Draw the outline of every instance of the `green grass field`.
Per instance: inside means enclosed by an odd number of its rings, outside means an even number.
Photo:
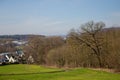
[[[0,80],[120,80],[120,74],[114,73],[110,73],[102,71],[98,71],[84,68],[76,69],[75,69],[64,71],[62,69],[50,68],[34,65],[25,65],[20,64],[16,65],[10,65],[0,66]]]

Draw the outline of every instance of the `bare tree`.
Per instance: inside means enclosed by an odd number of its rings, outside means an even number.
[[[63,45],[64,43],[64,42],[63,38],[55,36],[51,37],[35,37],[29,40],[28,44],[29,45],[25,47],[27,48],[23,49],[26,51],[26,55],[27,57],[31,55],[33,58],[35,63],[38,64],[46,64],[46,56],[49,50],[51,50],[51,49],[59,47]]]
[[[95,57],[98,59],[99,65],[101,68],[102,66],[102,60],[101,56],[103,52],[102,51],[103,44],[102,39],[103,41],[102,35],[101,37],[100,32],[103,28],[104,26],[105,28],[105,24],[101,22],[95,23],[93,21],[89,22],[81,26],[81,31],[79,30],[75,31],[71,31],[73,32],[68,36],[71,37],[76,40],[79,44],[87,46],[91,51],[92,49],[92,52],[91,53],[97,56]]]

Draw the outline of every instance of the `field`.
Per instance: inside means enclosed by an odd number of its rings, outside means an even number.
[[[55,68],[49,68],[36,65],[25,65],[20,64],[16,65],[10,65],[0,66],[0,80],[120,80],[120,74],[116,73],[111,73],[102,71],[98,71],[84,68],[80,68],[68,70],[59,69]]]

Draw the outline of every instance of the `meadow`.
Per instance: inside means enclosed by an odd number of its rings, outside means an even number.
[[[78,68],[67,70],[55,68],[50,68],[37,65],[28,65],[18,64],[16,65],[8,65],[0,66],[0,80],[120,80],[120,74],[118,73],[113,73],[102,71],[95,70],[84,68]]]

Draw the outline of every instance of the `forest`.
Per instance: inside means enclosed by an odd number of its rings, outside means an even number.
[[[65,38],[64,38],[60,36],[35,36],[31,38],[28,39],[28,43],[25,47],[24,45],[23,51],[25,52],[25,57],[28,64],[36,64],[48,66],[52,66],[62,68],[62,67],[69,68],[81,67],[96,68],[102,68],[115,69],[116,71],[120,71],[120,31],[120,27],[106,27],[104,22],[96,22],[90,21],[80,26],[80,28],[76,29],[71,29]]]

